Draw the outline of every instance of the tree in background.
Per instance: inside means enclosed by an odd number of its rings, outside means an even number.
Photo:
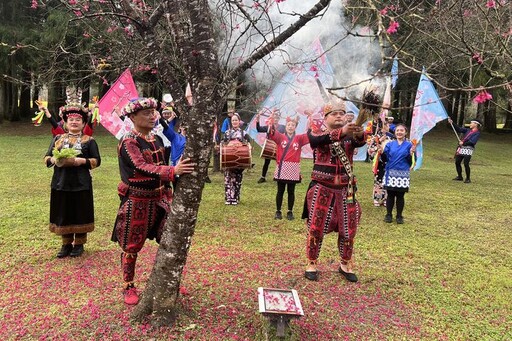
[[[502,106],[510,103],[512,94],[510,90],[511,78],[510,66],[512,62],[511,40],[512,36],[512,9],[508,0],[450,0],[396,1],[350,0],[346,6],[357,24],[368,25],[374,29],[376,39],[380,41],[383,51],[390,51],[382,57],[389,59],[396,56],[400,59],[401,79],[408,75],[421,73],[423,66],[438,86],[440,94],[451,101],[446,105],[455,120],[459,114],[461,122],[464,118],[464,109],[473,101],[477,106],[477,116],[484,119],[485,125],[493,131],[496,126],[496,107],[500,108],[510,116],[510,110]],[[487,93],[494,98],[490,101],[483,101]],[[503,102],[497,101],[501,97],[508,98]],[[459,100],[465,103],[459,106]]]
[[[23,45],[38,59],[33,73],[40,84],[55,84],[55,104],[63,93],[64,84],[98,80],[103,89],[127,67],[131,68],[137,80],[155,85],[145,92],[157,94],[163,89],[171,93],[184,124],[188,126],[188,144],[184,153],[198,163],[198,172],[184,176],[174,198],[171,212],[152,273],[142,300],[132,314],[137,322],[151,315],[153,325],[168,325],[176,319],[176,304],[181,276],[193,235],[212,143],[213,118],[221,112],[229,92],[243,85],[250,90],[245,107],[254,106],[258,99],[265,96],[272,83],[286,71],[305,61],[296,58],[312,39],[319,36],[336,71],[340,86],[328,85],[333,93],[342,88],[346,98],[357,100],[369,83],[381,80],[389,71],[392,59],[396,56],[400,61],[399,86],[413,88],[424,65],[443,95],[454,103],[458,92],[464,103],[485,90],[498,97],[498,90],[509,84],[510,51],[509,47],[510,9],[504,1],[377,1],[367,0],[336,2],[325,0],[293,1],[289,0],[245,1],[215,0],[115,0],[26,0],[32,7],[35,32],[39,29],[38,42]],[[414,100],[414,91],[408,90],[397,106],[410,111]],[[17,37],[1,37],[8,50],[18,52]],[[185,96],[187,83],[193,92],[189,102]],[[11,83],[23,78],[17,74],[9,78]],[[11,0],[4,2],[12,6],[17,2]]]
[[[61,1],[60,8],[64,7],[74,15],[67,26],[79,26],[83,36],[91,41],[90,49],[81,53],[90,53],[91,63],[97,70],[101,64],[111,64],[113,73],[128,67],[147,76],[156,75],[172,95],[183,122],[189,128],[185,156],[198,163],[198,172],[180,178],[180,185],[175,194],[170,215],[157,254],[156,262],[141,301],[132,314],[138,322],[150,315],[153,325],[168,325],[173,323],[176,317],[176,300],[178,295],[181,276],[193,235],[212,144],[212,129],[214,118],[224,105],[228,93],[241,75],[263,58],[269,55],[302,27],[322,13],[329,4],[329,0],[310,1],[303,12],[278,13],[284,1],[257,2],[247,5],[241,2],[196,0],[192,1],[114,1]],[[273,10],[277,16],[292,17],[291,24],[283,27],[268,15]],[[186,84],[190,84],[192,95],[188,103],[184,91]],[[63,65],[59,59],[54,65],[57,70],[57,65]],[[43,6],[56,3],[48,0]],[[37,8],[42,2],[34,1]]]

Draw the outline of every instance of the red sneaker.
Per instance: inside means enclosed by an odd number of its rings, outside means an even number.
[[[125,304],[132,305],[136,305],[139,301],[139,297],[137,291],[135,287],[129,287],[123,291],[124,300]]]

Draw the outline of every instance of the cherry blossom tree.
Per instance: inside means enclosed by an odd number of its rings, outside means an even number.
[[[511,2],[507,0],[443,0],[397,1],[356,0],[347,2],[348,13],[353,17],[354,22],[372,27],[383,51],[387,51],[383,57],[385,59],[398,58],[400,62],[400,75],[405,79],[408,75],[421,73],[423,66],[436,84],[441,95],[447,99],[448,109],[457,117],[459,100],[478,105],[478,115],[483,116],[486,126],[496,127],[495,116],[488,112],[490,108],[508,103],[510,114],[510,96],[512,52],[511,46],[512,24]],[[499,101],[500,98],[507,98],[507,101]]]
[[[170,215],[158,250],[154,267],[140,302],[131,315],[135,321],[141,321],[150,316],[154,326],[169,326],[176,320],[177,302],[182,271],[185,265],[195,226],[212,145],[212,128],[215,116],[222,108],[228,94],[242,74],[278,48],[310,21],[318,19],[328,8],[330,0],[307,1],[307,8],[302,11],[295,10],[284,1],[234,1],[174,0],[153,1],[131,0],[105,1],[68,0],[59,2],[34,0],[31,5],[35,8],[53,5],[65,8],[75,15],[69,24],[80,26],[84,32],[83,37],[92,41],[90,48],[91,69],[98,71],[121,69],[128,66],[158,78],[174,97],[177,110],[181,113],[184,124],[188,126],[187,145],[184,154],[198,164],[197,172],[181,177],[179,186],[174,196]],[[184,88],[189,83],[192,94],[190,103],[185,97]],[[291,17],[290,24],[284,25],[276,17]]]

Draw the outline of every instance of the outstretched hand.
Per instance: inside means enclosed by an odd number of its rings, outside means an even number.
[[[174,168],[174,171],[176,175],[191,173],[193,172],[195,167],[197,164],[196,163],[192,163],[190,158],[185,158],[187,159],[180,158],[180,159]]]
[[[345,124],[342,128],[342,133],[345,135],[349,135],[362,136],[363,132],[363,128],[360,126],[353,123],[347,123],[349,124]]]

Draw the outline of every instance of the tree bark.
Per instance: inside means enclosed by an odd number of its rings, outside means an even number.
[[[329,4],[330,0],[320,0],[306,16],[301,17],[296,21],[301,25],[293,25],[267,45],[257,51],[243,63],[245,67],[238,67],[224,76],[220,69],[215,42],[213,38],[212,16],[207,0],[188,0],[172,1],[163,1],[155,11],[155,17],[146,20],[146,24],[154,23],[153,18],[172,14],[171,32],[182,58],[181,62],[187,76],[187,81],[193,90],[193,105],[185,111],[183,91],[176,86],[180,85],[169,70],[162,73],[180,110],[184,124],[189,127],[184,157],[190,158],[197,163],[197,172],[183,176],[179,179],[168,219],[156,257],[156,261],[141,299],[131,316],[132,320],[139,322],[150,316],[152,326],[170,326],[175,322],[178,312],[177,302],[182,272],[186,262],[195,226],[213,143],[212,130],[215,115],[219,113],[224,103],[231,84],[245,69],[264,57],[297,31]],[[148,48],[154,50],[158,48],[152,38],[153,34],[151,26],[140,25],[138,30],[148,43]],[[130,3],[124,0],[125,10],[130,11]]]

